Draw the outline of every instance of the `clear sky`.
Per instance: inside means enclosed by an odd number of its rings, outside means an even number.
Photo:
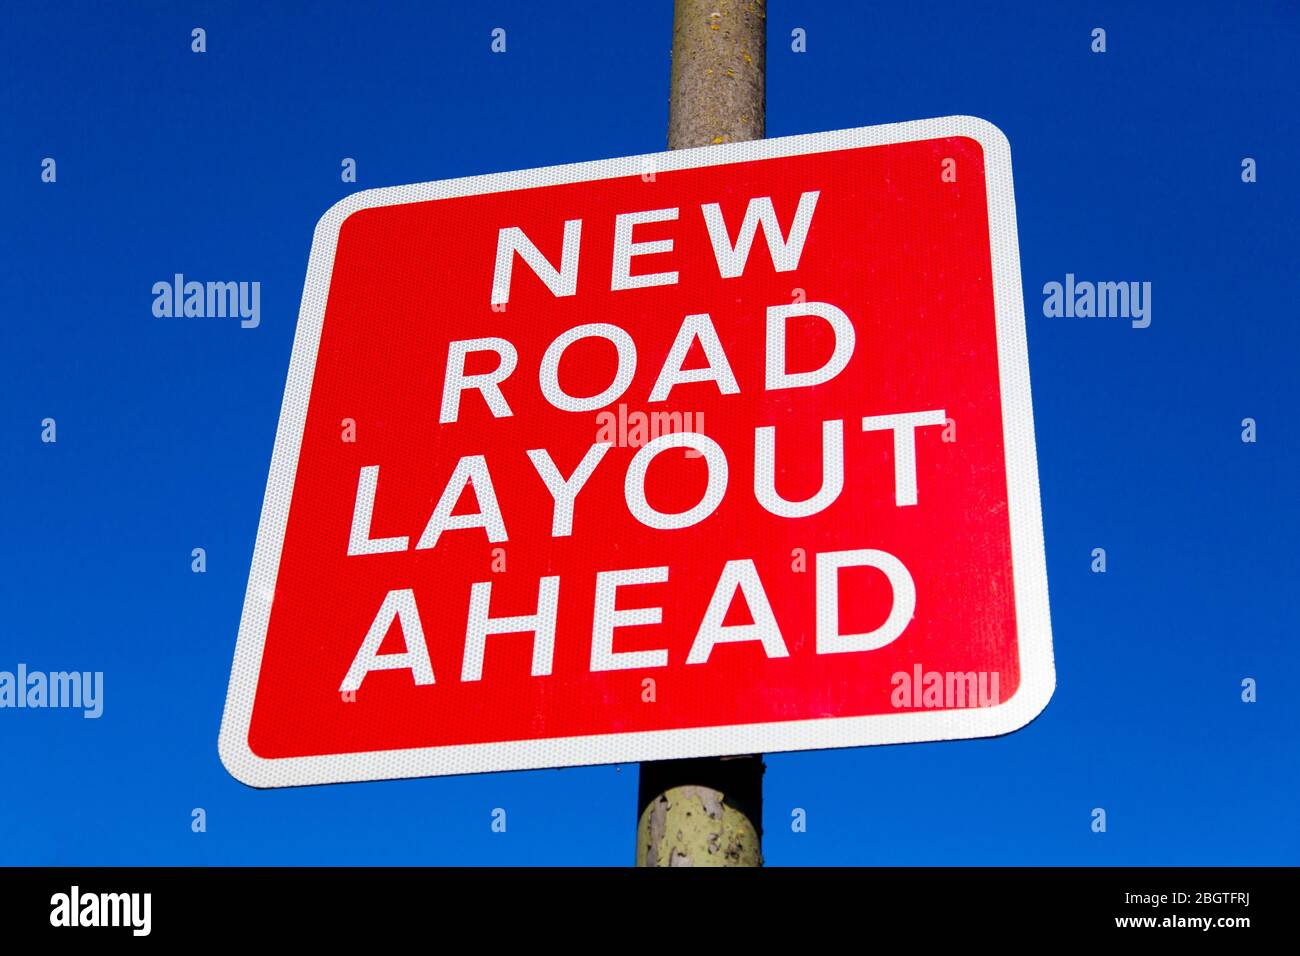
[[[0,37],[0,495],[0,669],[104,671],[104,713],[0,710],[0,864],[629,864],[634,846],[636,766],[598,767],[256,792],[233,780],[218,761],[216,740],[313,228],[321,213],[349,190],[648,152],[665,147],[671,3],[568,3],[246,3],[26,4],[7,11]],[[1300,14],[1292,4],[1037,4],[771,2],[769,20],[767,133],[776,136],[962,113],[995,122],[1012,142],[1058,680],[1049,708],[1025,730],[997,739],[768,756],[765,852],[771,864],[1295,864],[1300,856],[1297,793],[1296,441],[1300,130],[1294,114]],[[261,281],[261,327],[153,318],[151,286],[176,274]],[[1065,277],[1152,282],[1152,326],[1043,316],[1041,288]],[[340,182],[341,158],[357,159],[358,183]],[[190,573],[193,547],[207,549],[207,574]],[[207,29],[207,53],[191,53],[191,28]],[[42,158],[57,159],[57,183],[41,183]],[[1242,158],[1257,159],[1258,183],[1242,183]],[[1107,30],[1107,52],[1091,53],[1093,27]],[[1257,680],[1258,702],[1241,702],[1242,679]],[[44,418],[57,420],[57,444],[41,443]],[[490,52],[495,27],[507,30],[507,53]],[[1089,570],[1096,547],[1107,549],[1107,573]],[[1244,417],[1259,423],[1256,443],[1240,440]],[[807,53],[791,52],[792,29],[806,30]],[[206,810],[207,832],[191,832],[192,809]],[[1107,810],[1107,833],[1090,831],[1096,807]],[[490,829],[496,807],[508,812],[506,834]],[[791,832],[793,809],[806,810],[807,832]]]

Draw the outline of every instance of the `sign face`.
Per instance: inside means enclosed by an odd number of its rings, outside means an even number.
[[[358,192],[329,209],[316,230],[219,740],[224,765],[242,782],[261,787],[989,736],[1020,728],[1043,710],[1055,686],[1009,145],[998,129],[974,117],[953,117]]]

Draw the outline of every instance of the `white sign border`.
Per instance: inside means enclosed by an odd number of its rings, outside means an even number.
[[[947,117],[681,150],[359,191],[331,206],[316,226],[219,736],[219,756],[230,774],[247,785],[263,788],[735,754],[777,752],[984,737],[1005,734],[1025,726],[1043,710],[1056,688],[1009,141],[997,126],[974,116]],[[254,755],[248,743],[249,729],[340,227],[349,214],[367,208],[814,153],[957,136],[970,137],[982,146],[985,163],[1021,683],[1010,699],[991,707],[941,710],[538,739],[272,759]]]

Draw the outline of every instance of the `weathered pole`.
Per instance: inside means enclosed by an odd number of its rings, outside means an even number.
[[[765,136],[765,0],[675,0],[668,136],[669,150],[758,139]]]
[[[670,89],[668,148],[676,149],[764,138],[765,130],[765,0],[675,0]],[[761,866],[762,776],[765,768],[760,754],[747,756],[647,762],[640,765],[636,866]]]

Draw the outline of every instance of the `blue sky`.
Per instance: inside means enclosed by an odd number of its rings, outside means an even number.
[[[9,11],[0,41],[0,428],[4,451],[0,473],[0,668],[104,670],[105,715],[0,709],[0,864],[629,864],[633,855],[636,767],[627,765],[257,792],[234,781],[217,760],[216,738],[314,223],[347,190],[655,151],[665,146],[671,3],[594,10],[588,3],[424,3],[216,4],[27,4]],[[1300,12],[1288,4],[1121,5],[772,3],[769,18],[767,133],[774,136],[969,112],[998,124],[1012,142],[1058,677],[1057,695],[1037,722],[1001,739],[768,756],[765,851],[771,864],[1296,864],[1297,733],[1295,424],[1300,283],[1294,52],[1300,43]],[[262,282],[262,325],[154,319],[150,287],[176,273]],[[1065,277],[1152,282],[1152,326],[1042,316],[1040,288]],[[358,184],[340,182],[341,158],[357,158]],[[190,573],[191,548],[207,549],[208,573]],[[194,26],[207,29],[208,53],[189,52]],[[1107,29],[1107,53],[1089,52],[1092,28]],[[1242,678],[1258,680],[1258,703],[1240,701]],[[1107,549],[1108,573],[1090,573],[1094,547]],[[1107,809],[1107,833],[1090,832],[1092,808]],[[44,417],[57,419],[58,443],[40,442]],[[56,184],[39,181],[45,156],[58,160]],[[507,54],[489,51],[494,27],[507,30]],[[1240,181],[1245,156],[1258,160],[1258,183]],[[1240,441],[1242,418],[1258,421],[1258,442]],[[790,52],[793,28],[807,31],[807,53]],[[207,833],[190,832],[194,807],[207,811]],[[508,810],[507,833],[490,830],[495,807]],[[807,833],[791,832],[792,809],[807,811]]]

